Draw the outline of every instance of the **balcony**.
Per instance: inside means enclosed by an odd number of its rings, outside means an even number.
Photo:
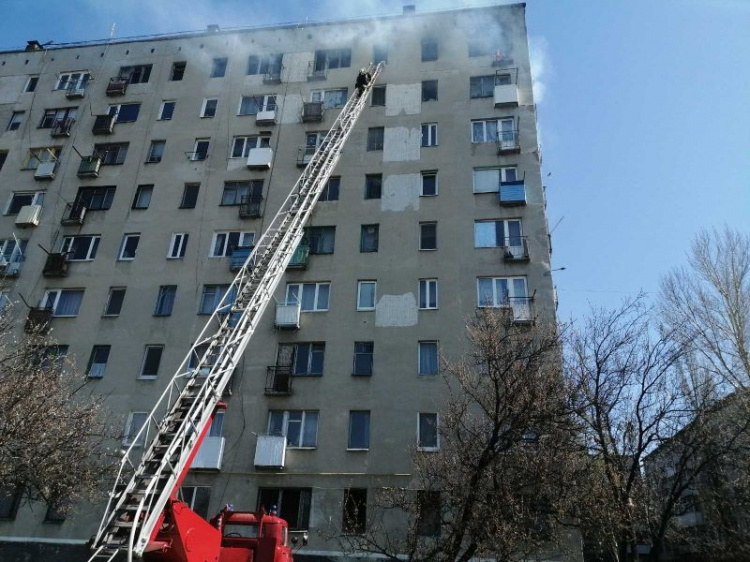
[[[323,102],[303,102],[302,122],[321,122],[323,119],[325,110]]]
[[[255,246],[239,246],[234,249],[230,258],[229,267],[231,271],[239,271],[245,264],[248,258],[251,254]]]
[[[128,84],[128,80],[121,78],[111,78],[107,86],[106,91],[106,95],[111,97],[124,95],[126,92]]]
[[[287,266],[287,269],[301,269],[303,270],[307,268],[308,259],[310,250],[309,245],[303,244],[298,245],[298,246],[293,254],[291,259]]]
[[[533,324],[533,310],[532,312],[533,297],[508,297],[507,302],[507,306],[512,313],[512,319],[515,324]]]
[[[309,81],[326,80],[327,76],[328,66],[327,60],[322,64],[318,64],[314,61],[310,61],[308,65],[307,80]]]
[[[290,366],[269,366],[267,369],[267,375],[265,391],[265,395],[270,396],[288,396],[292,394],[292,370]]]
[[[285,465],[286,437],[282,435],[258,435],[254,463],[255,468],[264,468],[283,469]]]
[[[518,68],[509,68],[505,70],[498,70],[495,75],[494,98],[494,103],[495,107],[508,106],[517,106],[519,102],[517,80]]]
[[[97,178],[101,165],[102,161],[101,157],[94,155],[83,157],[80,164],[76,175],[80,178]]]
[[[508,240],[508,245],[502,247],[504,255],[504,260],[506,263],[519,262],[529,262],[529,254],[527,240],[526,236],[516,237],[511,236]]]
[[[47,257],[43,270],[43,276],[49,278],[59,278],[66,277],[68,273],[68,268],[69,266],[67,253],[50,253]]]
[[[71,133],[72,127],[75,122],[74,118],[69,117],[64,119],[60,119],[56,121],[50,133],[52,137],[69,137]]]
[[[92,129],[92,133],[96,135],[106,134],[110,134],[113,132],[116,118],[114,115],[110,115],[98,115],[96,116],[94,125]]]
[[[31,308],[24,326],[24,331],[27,333],[37,333],[41,335],[44,335],[48,333],[53,312],[52,308]]]
[[[279,329],[285,329],[294,330],[299,329],[300,325],[301,304],[297,303],[288,304],[284,303],[276,303],[275,327]]]
[[[21,254],[13,256],[9,259],[3,256],[0,256],[0,277],[5,278],[15,278],[19,276],[24,257]]]
[[[256,116],[256,125],[276,125],[276,106],[270,106],[258,112]]]
[[[520,152],[520,142],[517,128],[512,130],[498,131],[498,137],[496,141],[497,149],[497,154],[501,155],[503,154],[516,153]]]
[[[72,225],[79,226],[83,224],[86,215],[87,209],[82,203],[67,203],[65,211],[61,220],[61,224],[65,226],[70,226]]]
[[[206,436],[203,441],[190,467],[191,470],[220,471],[221,469],[223,454],[226,441],[224,437],[216,436]]]
[[[281,72],[282,68],[280,65],[270,67],[267,73],[263,77],[263,83],[268,84],[279,84],[281,81]]]
[[[273,160],[273,150],[269,147],[264,147],[260,148],[253,148],[249,150],[247,161],[246,165],[248,169],[259,170],[268,170],[271,168]]]
[[[306,166],[310,161],[317,150],[317,146],[298,146],[297,162],[297,166],[302,167]]]
[[[76,99],[85,97],[87,85],[83,85],[76,82],[71,82],[68,86],[66,90],[66,97],[69,99]]]
[[[33,177],[37,180],[53,180],[55,177],[55,172],[57,165],[57,160],[49,160],[51,161],[41,162],[38,164]]]
[[[261,207],[262,197],[253,197],[247,201],[243,199],[239,207],[239,217],[244,219],[245,218],[256,219],[262,217],[262,211]]]
[[[499,190],[499,204],[502,206],[521,206],[526,205],[525,180],[517,180],[519,181],[505,182],[501,182]]]
[[[35,227],[39,225],[42,206],[40,205],[27,205],[20,208],[17,217],[16,215],[15,225],[20,228]]]

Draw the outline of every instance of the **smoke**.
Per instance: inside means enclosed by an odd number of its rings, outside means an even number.
[[[552,75],[550,63],[549,46],[546,38],[529,36],[529,47],[530,67],[534,99],[537,104],[543,102],[546,94],[547,86],[547,82]]]

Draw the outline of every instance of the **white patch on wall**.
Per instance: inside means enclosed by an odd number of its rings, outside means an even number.
[[[0,104],[12,103],[16,102],[28,79],[28,75],[16,75],[12,76],[8,76],[0,77]],[[2,126],[6,126],[5,122]]]
[[[309,70],[310,61],[314,60],[314,52],[300,52],[298,53],[285,53],[283,59],[282,81],[287,82],[307,82],[307,77]]]
[[[421,110],[421,83],[415,84],[386,84],[386,105],[385,116],[412,115],[419,114]]]
[[[404,174],[402,175],[389,175],[385,177],[381,202],[381,210],[398,212],[403,211],[410,207],[415,210],[419,210],[419,205],[421,181],[421,174]]]
[[[416,128],[410,129],[406,127],[386,127],[384,133],[384,139],[383,162],[410,161],[416,161],[420,160],[421,128]]]
[[[299,123],[302,114],[303,100],[301,94],[288,94],[281,99],[281,97],[277,98],[277,104],[279,104],[280,118],[277,114],[277,120],[280,120],[280,124],[290,124]]]
[[[375,324],[378,327],[407,327],[417,325],[418,321],[418,312],[416,299],[413,293],[408,293],[401,295],[385,295],[380,298],[376,305]]]

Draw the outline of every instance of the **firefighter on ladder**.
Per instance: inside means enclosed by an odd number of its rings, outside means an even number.
[[[360,97],[371,80],[372,76],[367,70],[366,68],[362,68],[359,72],[355,84],[356,88]]]

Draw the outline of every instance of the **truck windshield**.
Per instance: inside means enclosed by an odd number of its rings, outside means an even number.
[[[258,538],[259,534],[259,525],[235,524],[226,524],[224,528],[224,536],[228,536],[248,538]]]

